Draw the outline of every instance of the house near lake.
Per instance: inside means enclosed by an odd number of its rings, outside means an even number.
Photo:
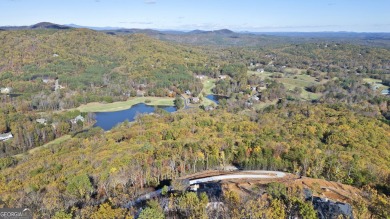
[[[80,115],[79,115],[73,119],[69,120],[71,121],[71,123],[75,124],[79,121],[84,122],[84,118]]]
[[[14,137],[13,136],[11,132],[7,133],[0,134],[0,141],[5,141],[10,139]]]
[[[210,105],[209,106],[205,106],[204,109],[206,111],[213,111],[214,109],[214,107]]]

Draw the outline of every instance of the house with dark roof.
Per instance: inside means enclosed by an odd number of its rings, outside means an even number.
[[[314,197],[312,197],[312,201],[314,208],[317,212],[317,214],[318,218],[322,219],[335,218],[339,218],[339,216],[342,216],[342,218],[353,219],[354,219],[353,214],[352,207],[348,203],[336,202],[333,201],[326,198]]]

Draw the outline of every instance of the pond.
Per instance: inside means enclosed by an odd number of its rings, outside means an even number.
[[[106,131],[111,129],[118,124],[127,120],[130,122],[135,120],[136,115],[146,113],[151,113],[155,111],[155,106],[149,106],[143,103],[138,104],[132,106],[132,107],[126,110],[111,112],[99,112],[95,113],[96,115],[96,121],[97,121],[94,126],[103,128]],[[168,112],[175,112],[176,108],[173,106],[156,106],[159,108],[164,110]]]
[[[219,104],[219,101],[223,99],[227,99],[227,97],[225,96],[211,94],[209,95],[208,95],[205,97],[211,100],[217,104]]]

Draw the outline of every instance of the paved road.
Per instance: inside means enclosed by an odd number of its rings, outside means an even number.
[[[285,173],[277,171],[241,171],[241,173],[246,173],[244,174],[232,174],[216,176],[190,180],[189,183],[191,185],[199,183],[204,183],[208,182],[224,180],[233,179],[268,179],[285,177],[286,175]]]
[[[286,176],[286,173],[278,171],[257,171],[253,170],[251,171],[241,171],[238,173],[224,175],[208,177],[191,180],[189,182],[190,185],[201,183],[224,180],[233,179],[266,179],[281,178]],[[144,201],[160,196],[162,192],[162,188],[153,192],[148,193],[139,197],[136,201],[131,201],[125,204],[124,208],[129,208],[134,205],[143,201]],[[168,188],[170,191],[172,188],[170,185]]]
[[[183,94],[180,95],[181,97],[184,101],[184,109],[190,108],[189,107],[189,100],[185,98]]]

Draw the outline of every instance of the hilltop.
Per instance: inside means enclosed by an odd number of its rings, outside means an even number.
[[[207,64],[213,65],[199,49],[176,45],[154,39],[143,34],[136,34],[121,36],[113,36],[108,34],[87,29],[42,29],[38,27],[49,27],[51,24],[43,24],[32,30],[4,31],[0,32],[1,53],[0,72],[7,73],[2,78],[1,84],[15,82],[13,86],[17,91],[25,93],[35,93],[42,90],[42,84],[30,82],[39,82],[46,78],[58,78],[63,87],[78,91],[91,89],[91,85],[100,91],[105,87],[116,86],[117,92],[124,93],[135,92],[141,84],[146,84],[151,93],[165,95],[169,88],[182,90],[191,89],[200,91],[201,83],[195,81],[189,69],[190,66],[197,66]],[[126,87],[127,91],[120,92],[120,90]],[[176,82],[181,79],[180,85]]]
[[[56,24],[48,22],[42,22],[28,26],[4,26],[0,27],[0,29],[5,30],[21,30],[38,29],[53,29],[58,30],[65,29],[69,29],[73,28],[69,26]]]
[[[224,182],[223,202],[234,212],[230,201],[235,201],[235,208],[245,209],[250,200],[260,198],[264,191],[277,195],[264,203],[275,201],[300,201],[301,191],[296,188],[309,188],[316,195],[347,202],[352,205],[357,212],[363,207],[370,206],[370,212],[377,215],[387,211],[371,204],[381,201],[382,196],[366,195],[353,187],[340,184],[342,183],[359,187],[387,182],[390,171],[389,150],[389,126],[379,120],[361,116],[341,106],[327,105],[312,106],[308,116],[306,106],[296,105],[288,108],[277,109],[252,118],[222,111],[212,112],[192,111],[166,115],[157,114],[141,117],[133,124],[125,123],[107,133],[94,129],[76,134],[60,143],[44,148],[21,159],[15,158],[1,158],[0,196],[7,207],[22,203],[29,206],[40,215],[52,215],[59,210],[80,206],[73,214],[87,214],[82,209],[95,208],[89,214],[97,210],[96,206],[107,202],[111,209],[121,206],[158,187],[161,181],[187,176],[205,170],[217,169],[233,163],[245,169],[278,169],[293,173],[300,172],[303,176],[326,179],[337,183],[294,176],[289,177],[291,185],[282,178],[276,181],[290,187],[286,192],[278,185],[272,190],[267,189],[267,185],[245,180]],[[252,199],[238,198],[231,199],[235,192]],[[183,198],[174,197],[172,203],[180,202]],[[262,209],[275,208],[265,204]],[[366,187],[362,190],[373,192]],[[28,199],[32,194],[36,199]]]

